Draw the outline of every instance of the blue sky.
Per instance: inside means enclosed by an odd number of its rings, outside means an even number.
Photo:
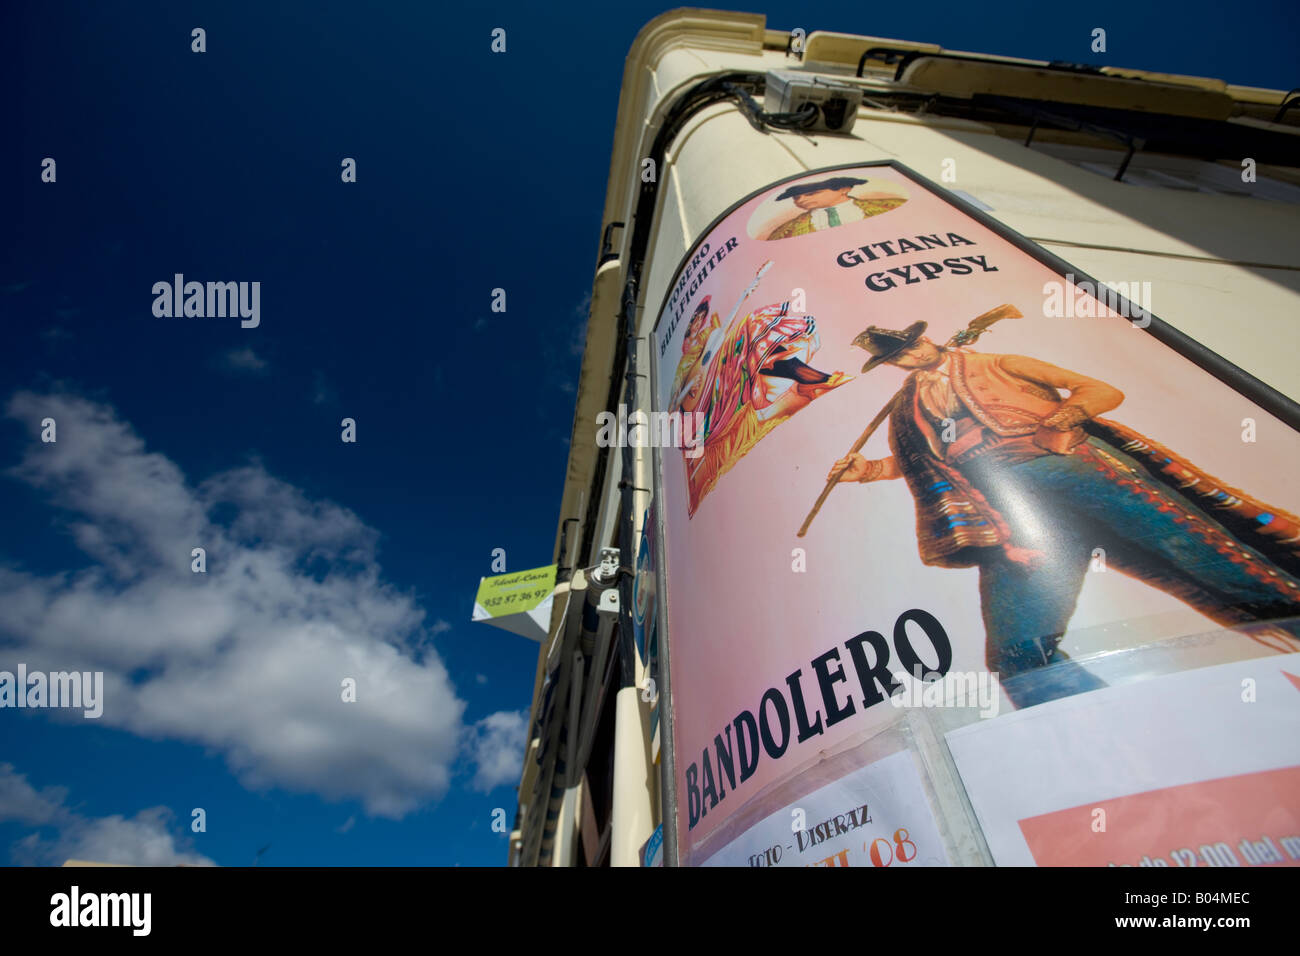
[[[538,645],[468,621],[474,590],[500,547],[511,571],[550,563],[623,60],[638,28],[665,7],[637,2],[609,5],[326,3],[26,3],[0,13],[0,79],[8,91],[0,156],[0,322],[0,666],[106,671],[105,715],[97,721],[46,711],[0,709],[0,862],[45,864],[70,856],[248,865],[263,848],[262,865],[501,865],[506,838],[490,828],[495,807],[510,818]],[[1199,74],[1283,90],[1299,84],[1295,6],[1179,5],[1103,2],[1084,5],[787,3],[766,7],[769,27],[823,29],[935,42],[948,48]],[[152,285],[177,273],[198,281],[260,281],[261,325],[245,330],[236,318],[155,318]],[[358,703],[342,704],[337,690],[342,676],[357,677]],[[208,574],[189,573],[192,546],[208,549]],[[1108,54],[1089,52],[1095,26],[1107,28]],[[341,158],[357,159],[357,183],[340,183]],[[57,443],[36,438],[43,417],[57,420]],[[507,53],[489,52],[492,28],[507,29]],[[207,53],[190,53],[192,27],[207,30]],[[357,443],[340,441],[341,418],[356,419]],[[56,158],[57,183],[39,181],[43,158]],[[190,832],[192,809],[206,810],[206,832]],[[491,311],[492,289],[506,289],[507,312]]]

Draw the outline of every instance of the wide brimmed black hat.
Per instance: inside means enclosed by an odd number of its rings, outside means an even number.
[[[921,338],[927,327],[926,321],[918,321],[900,331],[871,326],[856,337],[852,344],[865,350],[873,356],[862,368],[863,373],[889,360],[899,353],[912,347]]]
[[[830,179],[812,183],[794,185],[789,187],[776,197],[777,201],[796,197],[802,195],[823,190],[838,190],[867,183],[868,180],[851,177],[835,177]]]

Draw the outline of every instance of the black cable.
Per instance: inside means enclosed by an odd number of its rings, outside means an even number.
[[[732,83],[723,83],[722,88],[729,94],[736,99],[742,112],[753,126],[760,131],[765,132],[767,126],[785,130],[793,130],[806,129],[815,123],[819,112],[818,107],[811,103],[805,103],[798,112],[770,113],[764,110],[747,90]]]
[[[1287,111],[1295,106],[1300,105],[1300,98],[1292,99],[1295,94],[1300,93],[1300,88],[1296,88],[1286,93],[1283,98],[1279,109],[1271,121],[1274,123],[1279,123]]]

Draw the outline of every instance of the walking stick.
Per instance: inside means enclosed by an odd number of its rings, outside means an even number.
[[[902,391],[894,395],[876,415],[866,429],[850,449],[850,454],[858,452],[866,443],[877,428],[893,409]],[[797,537],[803,537],[822,506],[848,466],[848,464],[831,477],[797,533]]]
[[[1005,318],[1019,318],[1023,315],[1012,305],[1004,304],[971,320],[966,328],[954,334],[944,347],[964,346],[976,341],[995,322]],[[857,453],[866,443],[874,432],[894,408],[901,394],[901,388],[877,414],[851,448],[849,454]],[[830,477],[814,505],[797,533],[797,537],[803,537],[831,492],[847,469],[847,465]]]

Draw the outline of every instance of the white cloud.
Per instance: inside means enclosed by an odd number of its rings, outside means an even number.
[[[589,318],[592,301],[591,290],[585,290],[573,310],[573,318],[585,321]]]
[[[43,492],[67,514],[66,525],[77,545],[98,563],[82,570],[41,576],[0,564],[0,642],[7,642],[6,655],[36,670],[104,670],[104,723],[147,737],[177,739],[214,749],[249,788],[278,786],[335,799],[359,799],[369,814],[398,818],[444,793],[462,746],[464,707],[439,656],[427,644],[425,614],[412,597],[383,581],[376,557],[377,533],[345,507],[313,500],[255,464],[234,468],[193,486],[171,460],[146,448],[141,438],[108,407],[64,394],[41,396],[21,391],[10,400],[6,413],[29,427],[34,437],[10,475]],[[58,421],[58,442],[46,444],[34,438],[44,417]],[[191,573],[191,550],[205,548],[207,574]],[[356,703],[342,701],[343,679],[356,680]]]
[[[259,373],[264,372],[268,366],[268,362],[259,356],[249,347],[228,350],[221,358],[225,367],[233,371]]]
[[[313,391],[312,400],[314,404],[337,403],[337,396],[333,389],[329,386],[323,374],[319,369],[313,372]]]
[[[119,815],[95,818],[82,816],[66,807],[67,789],[62,787],[49,787],[38,791],[10,764],[0,763],[0,822],[15,822],[44,829],[52,828],[57,832],[49,838],[36,831],[17,842],[12,851],[13,861],[33,865],[58,865],[69,859],[142,866],[211,865],[211,859],[179,847],[173,834],[174,816],[166,807],[153,807],[141,811],[129,819]]]
[[[544,380],[547,385],[557,387],[563,394],[572,395],[576,393],[576,384],[581,364],[580,359],[584,355],[591,302],[591,296],[589,290],[574,307],[568,329],[567,341],[561,336],[555,336],[547,339],[542,348],[543,365],[546,370]],[[544,415],[544,409],[538,406],[539,415]]]
[[[587,327],[589,320],[592,300],[590,291],[587,291],[574,310],[573,315],[574,320],[572,324],[568,346],[569,353],[573,356],[582,356],[585,350]]]
[[[431,635],[436,636],[451,630],[452,626],[451,623],[443,619],[438,619],[429,628]]]
[[[17,773],[12,764],[0,763],[0,822],[14,822],[34,826],[41,826],[55,822],[63,814],[62,805],[67,795],[67,788],[53,787],[38,791],[29,784],[25,776]]]
[[[517,783],[520,777],[528,723],[528,713],[500,711],[477,721],[467,736],[466,748],[477,768],[471,784],[473,789],[487,792],[505,783]]]

